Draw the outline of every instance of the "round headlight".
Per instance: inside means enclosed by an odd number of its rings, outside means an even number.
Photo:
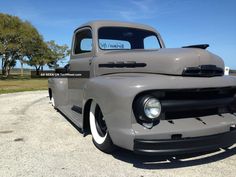
[[[143,125],[146,124],[150,123],[154,125],[155,123],[155,125],[159,123],[162,115],[161,114],[162,108],[161,103],[158,99],[151,95],[142,95],[134,99],[133,106],[133,111],[136,119],[138,123]]]
[[[161,104],[159,100],[155,98],[149,98],[145,101],[144,106],[144,112],[147,117],[151,119],[154,119],[160,116],[161,112]]]

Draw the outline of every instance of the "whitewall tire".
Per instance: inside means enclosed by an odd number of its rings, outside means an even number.
[[[94,101],[92,101],[90,108],[89,116],[90,128],[93,140],[93,142],[97,148],[104,152],[109,153],[113,151],[114,147],[114,146],[108,132],[104,118],[101,110],[98,104]]]
[[[51,97],[51,103],[54,108],[55,108],[55,101],[53,97]]]

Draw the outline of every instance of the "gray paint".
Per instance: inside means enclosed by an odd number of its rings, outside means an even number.
[[[160,74],[181,75],[183,71],[186,67],[197,67],[195,66],[210,64],[215,65],[223,69],[224,65],[223,61],[217,56],[205,50],[199,49],[188,49],[180,48],[178,49],[167,49],[151,50],[117,51],[107,52],[102,55],[99,55],[95,61],[95,69],[96,75],[100,75],[112,73],[131,72],[154,73]],[[135,61],[138,63],[144,62],[148,65],[146,67],[129,69],[131,68],[99,68],[98,65],[102,63],[112,62],[116,62],[119,61]]]
[[[224,63],[222,59],[214,54],[206,50],[186,48],[184,49],[166,49],[163,41],[159,33],[151,27],[144,25],[129,23],[106,21],[98,21],[85,24],[76,30],[75,33],[84,28],[91,28],[93,37],[93,49],[90,53],[75,55],[72,49],[70,64],[70,71],[90,71],[90,78],[49,78],[49,86],[56,102],[56,107],[61,111],[83,130],[83,119],[84,109],[82,115],[74,114],[70,108],[74,105],[84,108],[87,101],[91,99],[96,101],[99,105],[103,113],[113,143],[121,147],[132,150],[133,148],[133,141],[135,138],[150,139],[169,139],[172,134],[181,134],[185,137],[194,137],[211,135],[229,131],[230,125],[236,124],[236,116],[231,114],[225,114],[223,118],[219,115],[215,115],[206,117],[201,117],[208,125],[204,125],[199,121],[194,118],[182,119],[174,120],[174,125],[165,120],[162,121],[151,129],[147,129],[136,122],[132,109],[132,103],[135,96],[144,91],[151,90],[174,89],[207,88],[215,88],[236,86],[236,78],[232,76],[208,77],[182,77],[181,75],[184,68],[189,67],[195,67],[201,65],[216,65],[217,67],[224,68]],[[145,29],[156,32],[161,42],[162,49],[157,50],[112,51],[104,51],[99,49],[97,39],[97,30],[103,26],[121,26]],[[146,63],[147,67],[131,68],[102,68],[98,65],[109,62],[121,62],[127,62],[134,61],[138,63]]]

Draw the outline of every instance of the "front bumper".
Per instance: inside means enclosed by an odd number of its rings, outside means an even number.
[[[153,140],[135,139],[134,142],[134,152],[139,154],[162,155],[173,155],[191,153],[209,151],[230,146],[236,143],[236,128],[230,128],[232,129],[228,132],[215,135],[206,136],[190,138],[175,139],[163,140]]]

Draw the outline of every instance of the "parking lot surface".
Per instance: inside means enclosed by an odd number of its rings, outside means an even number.
[[[93,144],[91,138],[91,134],[85,137],[74,127],[58,112],[50,105],[47,95],[47,91],[37,91],[33,92],[26,92],[0,95],[0,177],[24,177],[28,176],[37,177],[51,177],[58,176],[62,177],[93,176],[110,176],[115,176],[119,177],[126,176],[144,177],[149,176],[162,176],[169,177],[173,176],[190,177],[196,176],[229,177],[235,177],[236,167],[236,146],[231,147],[227,150],[221,150],[206,154],[202,154],[174,157],[153,157],[139,156],[125,150],[119,149],[114,153],[110,155],[97,150]]]

